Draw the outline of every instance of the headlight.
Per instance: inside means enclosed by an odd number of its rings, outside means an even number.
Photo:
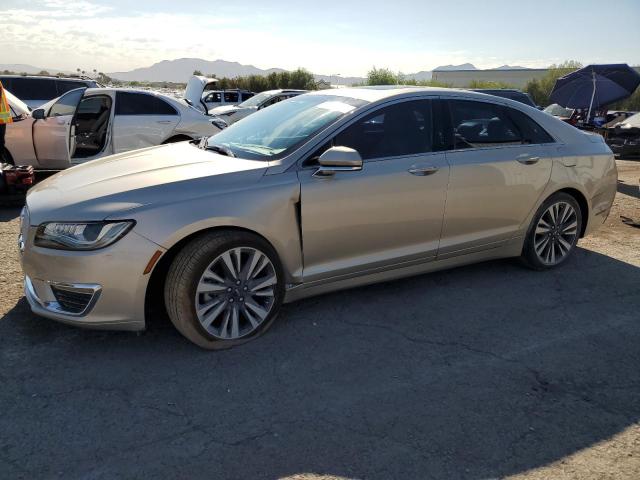
[[[134,221],[129,220],[125,221],[114,221],[74,223],[70,222],[58,222],[44,223],[39,226],[35,235],[34,244],[41,247],[66,250],[96,250],[112,244],[124,236],[134,225]]]
[[[215,118],[211,120],[211,122],[212,124],[221,130],[227,128],[228,126],[228,124],[223,120],[219,118]]]

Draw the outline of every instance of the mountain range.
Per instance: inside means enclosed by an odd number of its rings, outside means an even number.
[[[182,58],[173,60],[164,60],[147,67],[137,68],[129,71],[113,72],[106,75],[119,80],[128,81],[171,82],[182,83],[187,81],[194,71],[199,71],[206,75],[215,74],[218,78],[227,77],[231,78],[240,76],[255,75],[267,75],[273,72],[284,72],[282,68],[261,69],[252,65],[244,65],[239,63],[222,60],[211,61],[198,58]],[[44,70],[51,74],[66,73],[62,70],[38,67],[26,64],[0,64],[0,71],[7,70],[21,73],[36,74]],[[349,85],[366,81],[365,77],[345,77],[338,75],[313,74],[316,80],[323,80],[332,84]],[[472,63],[465,63],[458,65],[446,65],[437,67],[433,71],[478,70]],[[432,79],[432,71],[420,71],[415,73],[405,74],[404,78],[422,81]],[[493,70],[525,69],[526,67],[504,65]]]

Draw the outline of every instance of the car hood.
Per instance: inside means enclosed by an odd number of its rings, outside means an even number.
[[[106,157],[61,172],[45,180],[28,191],[27,200],[31,224],[36,225],[46,221],[76,221],[101,220],[110,217],[133,214],[132,210],[148,206],[219,194],[223,192],[251,186],[261,178],[268,166],[268,162],[234,158],[199,149],[189,142],[181,142]]]
[[[218,115],[229,114],[243,109],[246,107],[240,107],[236,105],[223,105],[209,110],[209,114],[212,115]]]

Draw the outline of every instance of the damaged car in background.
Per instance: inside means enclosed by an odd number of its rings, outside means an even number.
[[[13,95],[8,98],[9,105],[22,113],[21,120],[7,125],[4,156],[11,163],[32,166],[37,169],[61,169],[110,155],[167,143],[191,140],[213,135],[227,126],[224,121],[207,116],[184,101],[149,91],[120,88],[80,88],[68,92],[61,96],[30,112],[24,110],[26,105]]]
[[[634,115],[629,117],[622,122],[617,124],[613,127],[607,129],[606,136],[607,143],[613,152],[621,158],[630,157],[635,157],[640,156],[640,112]]]

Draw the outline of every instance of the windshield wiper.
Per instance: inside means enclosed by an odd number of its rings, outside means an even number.
[[[207,150],[213,151],[217,153],[231,157],[236,157],[236,156],[231,149],[222,145],[214,144],[205,144],[204,149]]]

